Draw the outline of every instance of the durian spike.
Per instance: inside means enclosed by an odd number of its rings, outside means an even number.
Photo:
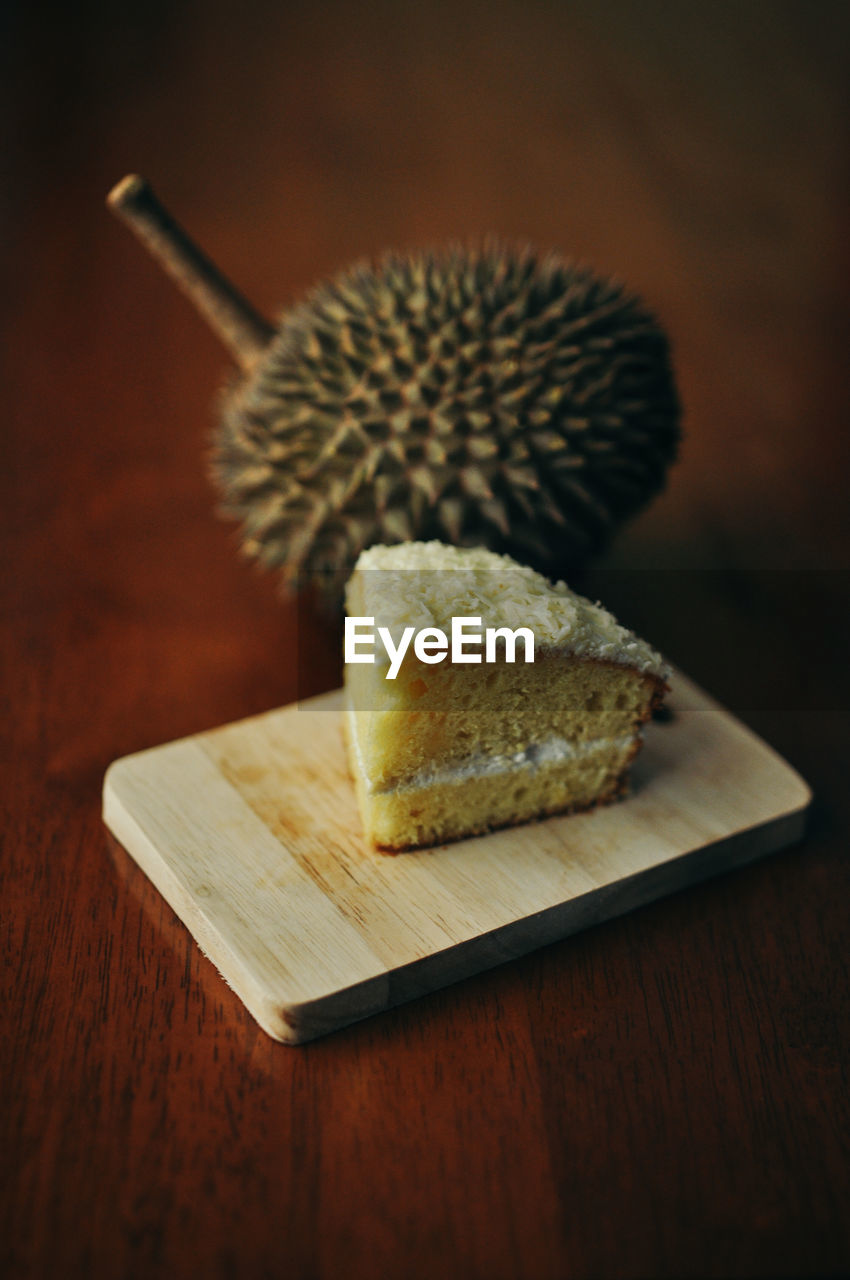
[[[244,371],[249,371],[263,355],[276,331],[242,296],[164,208],[148,182],[138,175],[128,175],[114,187],[107,198],[108,206],[131,230],[188,297]]]

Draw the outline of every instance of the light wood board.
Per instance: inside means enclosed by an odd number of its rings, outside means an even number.
[[[811,793],[801,778],[776,753],[683,676],[672,678],[671,721],[650,724],[627,799],[592,813],[555,818],[428,850],[392,856],[375,851],[364,842],[342,742],[339,691],[115,761],[104,782],[104,822],[156,885],[260,1025],[277,1041],[303,1042],[619,914],[707,876],[750,861],[800,838]]]

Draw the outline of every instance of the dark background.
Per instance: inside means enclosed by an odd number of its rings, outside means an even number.
[[[2,20],[3,467],[4,847],[0,873],[1,1010],[0,1267],[28,1276],[733,1276],[844,1274],[849,1270],[847,645],[850,593],[848,502],[848,12],[844,3],[443,2],[297,5],[244,2],[6,7]],[[214,395],[228,360],[187,304],[102,206],[108,188],[130,170],[145,173],[184,224],[261,309],[275,315],[316,279],[375,251],[497,232],[583,259],[641,291],[671,333],[685,413],[685,441],[666,491],[582,582],[785,753],[816,790],[808,838],[795,849],[297,1051],[275,1045],[259,1032],[167,907],[100,825],[98,792],[112,758],[331,687],[341,674],[335,636],[317,617],[302,617],[236,555],[235,530],[217,520],[204,462]]]

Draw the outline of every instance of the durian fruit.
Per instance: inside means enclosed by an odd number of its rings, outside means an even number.
[[[373,265],[359,264],[315,288],[273,328],[248,306],[163,210],[143,180],[130,177],[111,193],[110,202],[183,285],[235,354],[242,371],[222,397],[212,465],[228,513],[241,521],[245,552],[279,574],[288,591],[315,575],[336,586],[345,580],[362,549],[372,544],[436,538],[460,545],[486,545],[558,577],[573,570],[661,488],[679,439],[679,408],[666,335],[643,304],[623,287],[557,257],[494,243],[477,248],[386,255]]]

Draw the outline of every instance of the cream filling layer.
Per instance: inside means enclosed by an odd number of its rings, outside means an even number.
[[[367,793],[377,795],[393,792],[408,792],[440,785],[458,784],[473,778],[496,776],[526,771],[533,774],[541,769],[575,760],[585,759],[603,751],[628,751],[635,739],[635,734],[631,732],[612,738],[597,738],[575,743],[556,735],[539,743],[532,743],[520,752],[500,754],[479,753],[454,763],[430,766],[397,783],[377,788],[368,776],[360,745],[355,711],[349,707],[349,737],[352,742],[357,763]]]

